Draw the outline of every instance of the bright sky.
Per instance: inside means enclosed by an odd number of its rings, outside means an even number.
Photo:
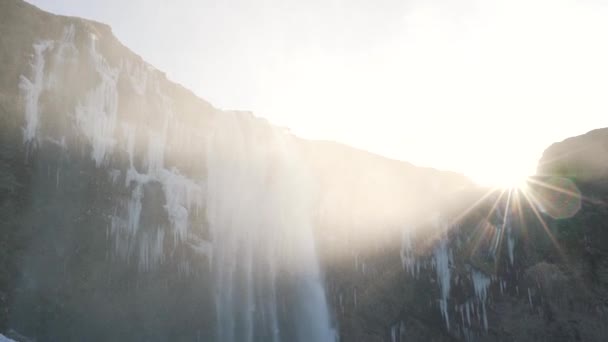
[[[421,165],[461,172],[484,184],[505,183],[534,172],[537,160],[550,143],[608,125],[608,4],[600,0],[332,0],[219,0],[27,0],[41,8],[56,13],[80,16],[108,23],[121,41],[169,76],[220,108],[250,110],[305,137],[335,140],[387,156]]]

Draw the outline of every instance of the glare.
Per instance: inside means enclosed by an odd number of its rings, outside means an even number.
[[[528,180],[533,173],[524,167],[519,168],[506,164],[504,169],[498,169],[486,168],[486,171],[482,168],[470,174],[465,174],[468,176],[478,185],[488,187],[493,187],[501,189],[513,189],[515,188],[525,190],[527,186]]]
[[[535,173],[535,167],[544,150],[552,143],[608,124],[602,93],[607,91],[608,69],[603,61],[608,55],[608,50],[600,43],[608,32],[608,26],[599,13],[606,13],[606,7],[594,8],[593,4],[562,1],[484,1],[460,12],[449,6],[415,4],[403,17],[399,30],[364,50],[341,53],[314,46],[285,57],[261,74],[254,110],[303,137],[335,140],[392,158],[407,161],[417,165],[463,173],[484,186],[510,187],[522,185],[527,177]]]

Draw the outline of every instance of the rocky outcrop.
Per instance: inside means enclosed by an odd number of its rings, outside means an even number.
[[[547,148],[539,162],[537,173],[540,175],[556,175],[564,177],[574,178],[579,182],[594,182],[595,185],[601,185],[605,188],[605,182],[608,178],[608,129],[604,128],[594,130],[580,136],[569,138],[561,142],[554,144]]]

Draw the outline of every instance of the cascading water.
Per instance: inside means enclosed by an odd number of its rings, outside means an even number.
[[[43,90],[58,98],[61,94],[65,71],[75,68],[81,59],[93,67],[97,85],[75,101],[76,107],[57,119],[75,130],[59,133],[76,136],[90,146],[90,156],[96,168],[106,168],[112,185],[124,195],[111,203],[114,211],[102,214],[107,220],[111,254],[137,262],[139,272],[153,272],[170,258],[179,258],[178,271],[187,275],[195,266],[207,273],[207,258],[213,276],[206,280],[214,287],[216,332],[216,341],[330,342],[335,340],[317,258],[313,233],[313,186],[289,134],[249,114],[217,111],[208,116],[210,131],[188,136],[193,149],[205,157],[205,169],[198,174],[185,174],[165,160],[182,140],[174,105],[163,89],[156,71],[128,60],[112,67],[97,48],[98,37],[91,33],[84,40],[89,48],[80,50],[75,45],[77,31],[72,24],[66,28],[62,40],[35,43],[31,78],[22,76],[20,85],[25,101],[25,125],[23,132],[25,142],[65,141],[65,137],[57,137],[41,131],[40,95]],[[143,205],[156,186],[163,206],[153,209],[166,216],[165,220],[146,222],[145,218],[154,214]],[[152,115],[134,105],[123,105],[132,112],[121,111],[120,100],[137,102],[147,97],[155,99],[145,107]],[[120,99],[119,84],[132,93],[133,98]],[[195,216],[206,211],[206,225]],[[140,115],[153,123],[143,123],[132,118]],[[202,146],[203,136],[207,137],[206,150]]]
[[[312,200],[309,179],[295,156],[288,134],[250,116],[236,113],[227,113],[217,118],[207,151],[207,215],[213,242],[213,262],[216,290],[217,340],[226,342],[237,341],[334,341],[334,334],[329,323],[329,315],[315,250],[312,228]]]

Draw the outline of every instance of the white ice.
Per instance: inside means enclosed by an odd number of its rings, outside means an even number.
[[[482,307],[482,316],[485,330],[487,331],[488,327],[487,315],[486,310],[486,302],[488,294],[488,289],[491,283],[491,279],[484,274],[476,270],[472,270],[471,276],[474,288],[475,295]]]
[[[442,316],[444,317],[447,328],[449,331],[450,325],[448,311],[448,301],[450,293],[451,282],[451,273],[449,263],[450,258],[447,243],[447,237],[443,237],[439,242],[435,248],[433,254],[433,261],[435,268],[440,291],[440,296],[439,303]]]
[[[8,338],[8,337],[3,336],[5,335],[0,334],[0,342],[17,342],[13,340]]]

